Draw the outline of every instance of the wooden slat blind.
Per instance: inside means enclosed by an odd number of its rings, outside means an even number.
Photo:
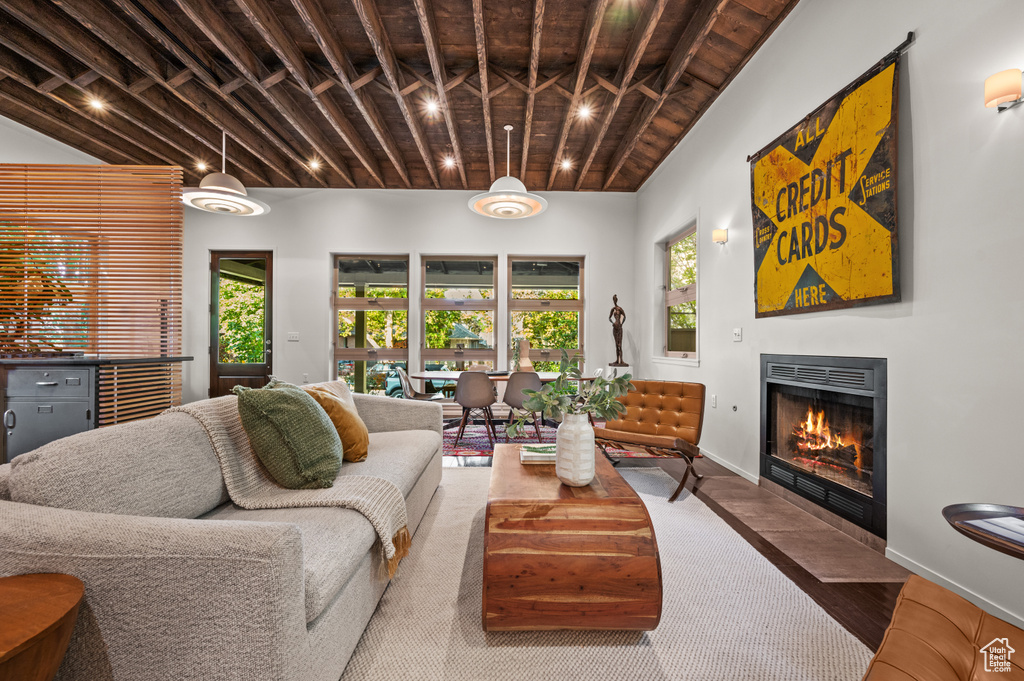
[[[127,358],[180,355],[182,346],[182,297],[183,209],[181,202],[182,168],[165,166],[113,166],[0,164],[0,354],[55,351],[80,351],[86,354]],[[177,364],[164,366],[174,376],[163,382],[159,397],[141,381],[105,384],[101,371],[100,388],[113,402],[124,404],[130,397],[134,405],[148,400],[165,405],[167,396],[180,398],[180,369]],[[121,386],[113,396],[111,385]],[[101,423],[105,417],[101,404]]]
[[[180,403],[182,383],[179,363],[156,364],[152,363],[136,364],[127,362],[113,365],[100,365],[99,373],[98,419],[100,427],[121,422],[154,416],[166,409]]]

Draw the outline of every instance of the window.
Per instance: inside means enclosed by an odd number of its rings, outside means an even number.
[[[354,392],[396,395],[402,391],[395,367],[405,368],[408,360],[409,274],[409,260],[407,256],[372,256],[336,255],[334,259],[334,316],[336,327],[334,350],[337,378],[345,380]]]
[[[665,296],[666,322],[665,356],[697,359],[697,254],[696,229],[695,225],[667,244],[666,253],[666,292]]]
[[[565,350],[571,355],[583,352],[583,319],[584,311],[583,288],[583,258],[529,257],[509,257],[509,296],[510,332],[509,355],[510,359],[517,338],[524,338],[530,341],[530,358],[538,371],[558,371],[561,350]]]
[[[429,256],[422,259],[423,300],[423,349],[422,356],[426,370],[461,370],[472,364],[483,364],[493,369],[497,359],[495,347],[495,326],[497,311],[496,286],[496,258],[465,256]]]

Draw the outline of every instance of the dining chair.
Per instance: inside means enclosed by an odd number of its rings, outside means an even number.
[[[485,421],[488,439],[492,446],[497,436],[493,421],[491,406],[497,401],[491,379],[483,372],[463,371],[458,378],[455,391],[455,401],[464,409],[458,432],[454,443],[456,446],[463,435],[472,411],[477,411],[481,412]]]
[[[443,393],[422,393],[415,390],[408,375],[404,369],[400,367],[396,367],[396,371],[399,377],[404,396],[407,399],[425,401],[436,401],[444,398]]]
[[[534,390],[540,390],[543,384],[537,372],[525,371],[516,371],[509,376],[502,402],[510,407],[509,416],[509,424],[515,419],[515,410],[524,410],[523,402],[527,398],[522,391],[527,389]],[[539,424],[539,413],[531,412],[538,442],[543,442]]]

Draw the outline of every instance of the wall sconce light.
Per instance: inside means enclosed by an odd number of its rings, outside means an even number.
[[[714,229],[712,233],[712,238],[713,242],[720,245],[724,245],[728,240],[728,229]]]
[[[997,107],[999,112],[1019,105],[1022,101],[1022,69],[1009,69],[995,74],[985,80],[984,92],[985,106],[990,108]]]

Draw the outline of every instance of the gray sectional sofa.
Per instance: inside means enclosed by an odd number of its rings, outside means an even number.
[[[358,512],[338,507],[245,511],[230,503],[210,439],[198,421],[185,413],[167,413],[152,419],[99,429],[54,442],[0,467],[0,576],[38,572],[63,572],[83,580],[86,594],[69,650],[57,678],[88,680],[318,681],[338,679],[387,585],[380,575],[380,551],[371,549],[377,536],[369,522]],[[371,433],[369,455],[363,463],[343,463],[341,475],[375,475],[393,481],[406,497],[410,532],[414,533],[441,479],[441,408],[434,404],[354,394],[357,409]]]

